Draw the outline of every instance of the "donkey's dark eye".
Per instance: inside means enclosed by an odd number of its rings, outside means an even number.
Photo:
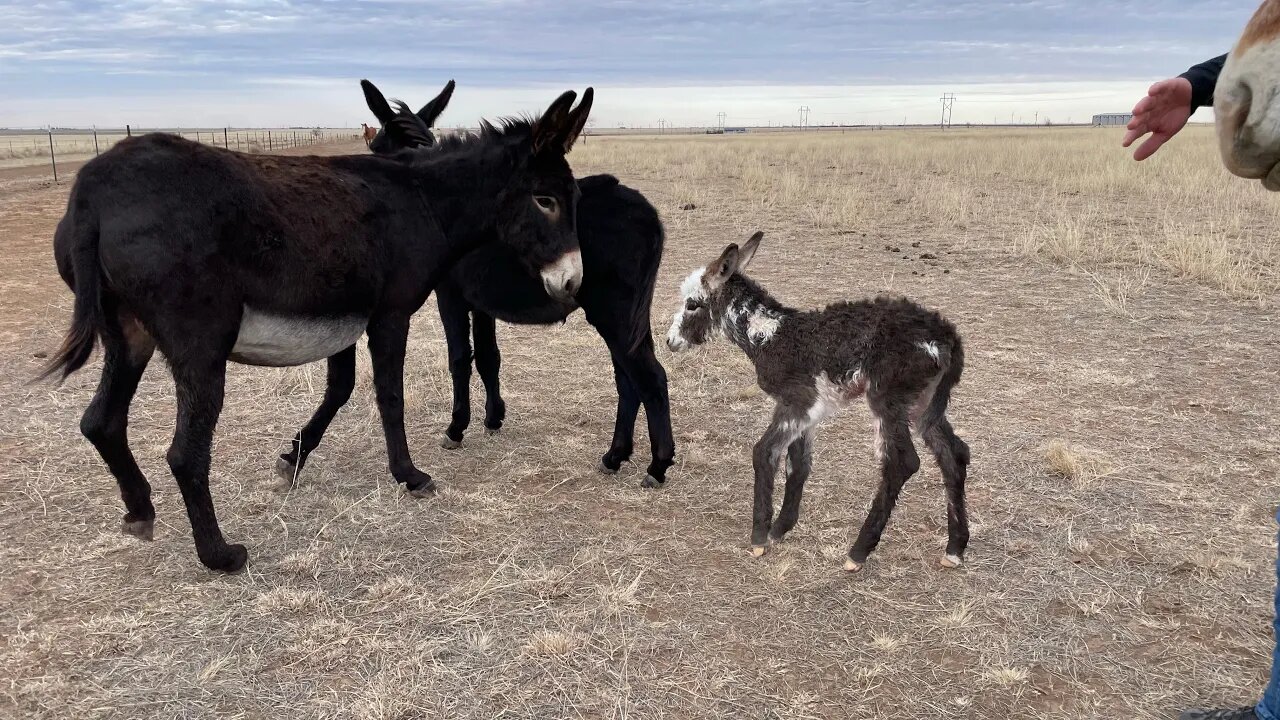
[[[558,203],[554,197],[546,196],[535,196],[535,200],[539,207],[545,211],[550,212],[555,212]]]
[[[695,299],[691,298],[686,301],[685,307],[686,311],[692,312],[697,310],[702,307],[702,303]]]

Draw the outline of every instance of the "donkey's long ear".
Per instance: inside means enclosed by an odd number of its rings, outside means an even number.
[[[581,101],[575,109],[571,111],[570,116],[571,123],[567,137],[563,140],[564,151],[567,155],[585,127],[593,103],[594,93],[593,88],[589,87],[584,91]]]
[[[763,237],[763,232],[757,231],[751,237],[741,248],[737,265],[737,272],[743,272],[751,262],[759,246],[760,241]]]
[[[382,126],[391,121],[396,115],[381,92],[368,79],[362,79],[360,83],[368,106]]]
[[[723,252],[719,258],[707,266],[704,276],[704,282],[711,291],[717,290],[738,270],[740,259],[740,250],[738,244],[730,244]]]
[[[455,80],[450,80],[439,94],[432,100],[425,105],[418,111],[417,115],[428,128],[434,127],[436,121],[446,108],[450,100],[455,88]]]
[[[563,140],[567,137],[571,124],[570,110],[578,94],[571,90],[564,93],[556,99],[533,125],[532,136],[532,150],[535,155],[545,150],[553,149],[557,152],[563,152]]]

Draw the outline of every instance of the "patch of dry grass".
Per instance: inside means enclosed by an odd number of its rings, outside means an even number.
[[[493,438],[474,428],[458,452],[438,448],[451,395],[441,329],[430,304],[415,320],[406,370],[406,421],[414,458],[442,487],[436,499],[417,502],[390,483],[366,354],[360,352],[357,389],[293,488],[275,480],[272,462],[321,399],[323,366],[280,370],[232,367],[214,451],[213,494],[228,539],[248,543],[252,563],[241,576],[215,576],[197,565],[180,496],[163,461],[173,426],[174,393],[163,362],[152,363],[132,408],[130,442],[154,488],[159,522],[151,544],[119,535],[120,502],[112,479],[76,427],[97,380],[97,360],[60,389],[22,384],[64,330],[71,299],[57,278],[47,247],[68,186],[6,185],[0,206],[7,261],[0,276],[0,500],[0,717],[633,718],[876,718],[909,714],[942,718],[1165,718],[1190,705],[1249,702],[1268,668],[1274,497],[1277,351],[1265,280],[1275,270],[1273,240],[1254,241],[1276,218],[1264,195],[1219,173],[1199,129],[1139,167],[1117,148],[1119,133],[1057,130],[694,138],[593,138],[571,156],[579,173],[613,171],[657,204],[670,231],[653,317],[661,335],[685,273],[758,227],[768,233],[751,271],[785,302],[804,307],[893,289],[945,310],[966,338],[967,367],[949,416],[974,451],[968,493],[973,537],[963,570],[937,568],[945,537],[944,492],[930,459],[906,487],[880,547],[857,577],[839,570],[878,482],[865,413],[853,408],[820,431],[799,526],[764,560],[748,558],[752,446],[770,408],[742,354],[716,344],[697,354],[659,356],[669,374],[678,461],[661,493],[637,488],[649,446],[640,421],[633,463],[612,478],[593,470],[611,437],[615,400],[607,351],[579,314],[560,327],[500,327],[508,424]],[[1223,245],[1247,283],[1233,289],[1169,239],[1194,235]]]

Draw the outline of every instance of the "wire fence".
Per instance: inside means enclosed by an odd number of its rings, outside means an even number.
[[[61,128],[34,130],[0,130],[0,167],[27,167],[47,165],[57,182],[60,162],[65,172],[66,164],[87,160],[97,156],[128,137],[155,132],[174,134],[200,143],[253,154],[274,152],[295,147],[359,140],[362,136],[359,130],[346,128],[279,128],[267,129],[225,128],[138,128],[127,125],[123,128],[101,128],[83,129]]]

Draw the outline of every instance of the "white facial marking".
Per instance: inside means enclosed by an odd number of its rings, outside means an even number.
[[[700,268],[691,272],[682,283],[681,288],[681,294],[682,304],[689,299],[706,300],[706,292],[702,281],[705,274],[705,268]]]
[[[583,270],[580,250],[574,250],[566,253],[553,263],[543,268],[541,275],[544,282],[544,287],[550,296],[562,299],[572,295],[575,290],[581,285]]]
[[[938,361],[940,356],[938,347],[935,341],[926,342],[922,341],[917,343],[917,346],[921,348],[922,350],[936,361]]]
[[[236,342],[230,358],[244,364],[271,366],[295,366],[327,358],[355,343],[365,330],[368,320],[359,316],[329,317],[290,317],[257,310],[245,305]]]

